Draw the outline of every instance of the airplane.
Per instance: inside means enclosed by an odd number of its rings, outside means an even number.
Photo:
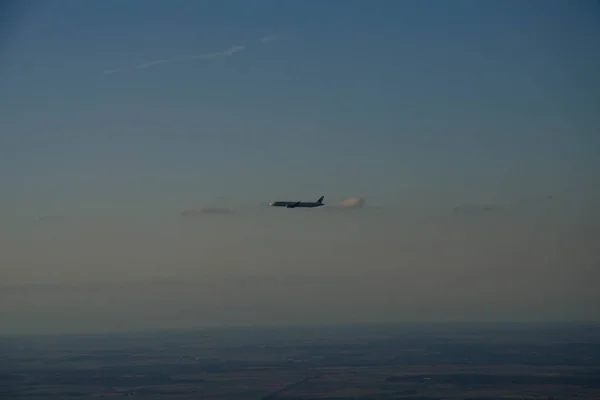
[[[324,196],[322,196],[315,202],[300,202],[302,201],[295,202],[281,201],[277,201],[269,203],[270,206],[278,207],[295,208],[299,207],[300,208],[312,208],[326,205],[323,202]]]

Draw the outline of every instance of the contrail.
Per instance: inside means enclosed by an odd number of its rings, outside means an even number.
[[[234,45],[221,51],[185,57],[176,57],[151,61],[129,68],[116,68],[104,70],[102,74],[110,75],[125,71],[125,70],[138,69],[144,69],[162,64],[178,61],[186,61],[202,59],[206,60],[221,57],[230,56],[246,49],[246,46],[240,45]],[[273,35],[267,36],[260,39],[261,42],[266,43],[277,39],[279,37],[278,33]]]

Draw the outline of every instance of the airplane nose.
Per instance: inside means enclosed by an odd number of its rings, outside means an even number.
[[[269,206],[273,206],[274,204],[274,202],[270,202],[269,205]]]

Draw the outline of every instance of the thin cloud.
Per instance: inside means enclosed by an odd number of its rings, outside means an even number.
[[[232,47],[226,50],[219,52],[203,54],[202,55],[194,56],[191,58],[198,59],[210,59],[218,57],[227,56],[229,56],[235,53],[245,50],[245,46],[232,46]]]
[[[261,38],[260,40],[262,43],[266,43],[274,41],[278,39],[279,39],[280,35],[278,34],[273,34]]]
[[[246,49],[246,47],[241,45],[235,45],[224,50],[217,52],[208,53],[197,55],[185,57],[175,57],[167,59],[163,59],[151,61],[138,65],[128,69],[144,69],[167,63],[178,61],[185,61],[203,59],[203,60],[212,59],[220,57],[230,56],[234,54],[242,51]],[[110,75],[124,71],[129,68],[115,68],[102,71],[106,75]]]
[[[321,209],[325,212],[344,212],[352,210],[357,210],[365,208],[366,204],[366,199],[363,197],[353,197],[342,200],[336,204],[328,204]],[[372,206],[368,208],[373,209]]]
[[[328,205],[324,209],[332,210],[355,209],[365,208],[366,203],[366,199],[363,197],[354,197],[348,198],[343,200],[336,204]]]
[[[535,209],[540,209],[554,201],[554,195],[544,195],[542,196],[526,196],[504,205],[484,204],[476,204],[456,206],[453,210],[454,214],[459,215],[493,214],[502,212],[509,213],[520,211],[532,211]]]
[[[515,201],[515,206],[539,206],[548,204],[556,199],[553,195],[531,195],[529,196],[524,196]]]
[[[164,59],[163,60],[159,60],[145,63],[135,67],[137,69],[142,69],[146,68],[160,64],[166,63],[172,60]]]
[[[360,208],[364,207],[366,203],[366,199],[361,197],[356,197],[354,198],[349,198],[344,200],[339,203],[339,206],[343,208]]]

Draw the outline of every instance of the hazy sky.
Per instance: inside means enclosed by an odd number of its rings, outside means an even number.
[[[600,160],[600,7],[595,1],[266,1],[42,0],[0,10],[0,238],[0,284],[53,283],[51,287],[0,288],[0,317],[13,332],[46,329],[56,320],[66,330],[210,323],[458,319],[598,319],[600,301],[595,292],[600,275],[599,180]],[[315,200],[323,194],[328,205],[356,196],[367,198],[366,207],[348,212],[272,209],[264,206],[274,200]],[[222,207],[235,212],[182,216],[182,211]],[[73,282],[96,282],[92,288],[63,286]],[[155,282],[114,287],[111,282]]]

